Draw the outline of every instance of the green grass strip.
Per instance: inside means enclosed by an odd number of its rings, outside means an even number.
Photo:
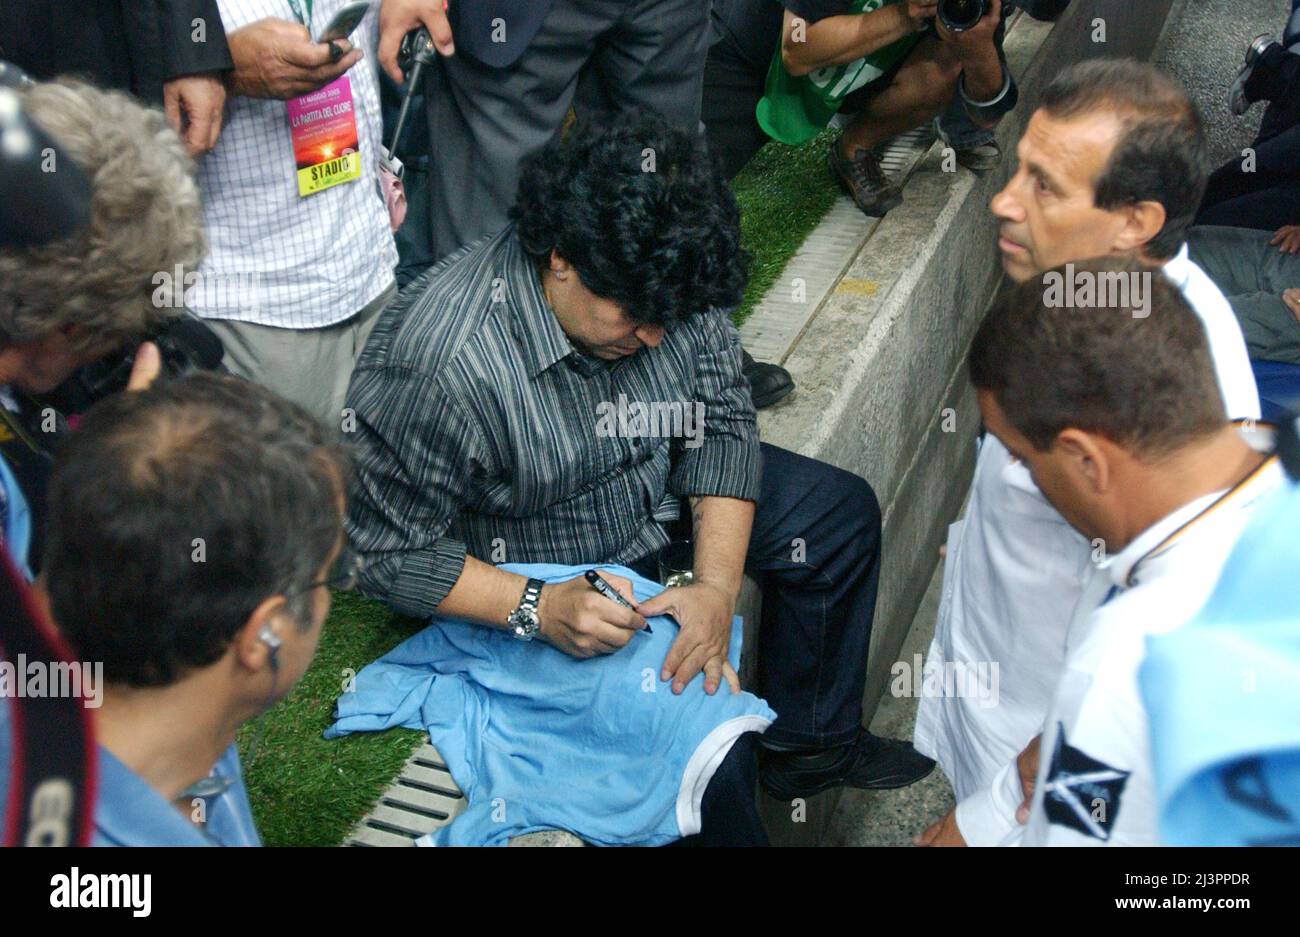
[[[333,706],[349,674],[357,672],[419,629],[420,623],[393,614],[381,604],[354,593],[335,593],[331,613],[323,628],[319,648],[306,674],[288,697],[263,716],[265,727],[250,764],[246,752],[258,730],[256,721],[245,726],[238,739],[255,820],[265,845],[338,845],[388,787],[425,733],[403,729],[377,733],[361,733],[326,742],[320,735],[332,721]]]
[[[773,142],[764,147],[731,183],[741,210],[742,245],[751,253],[749,278],[743,302],[732,318],[738,326],[748,317],[759,300],[777,280],[787,263],[831,207],[840,191],[827,166],[828,144],[840,131],[828,130],[801,146],[793,147]]]

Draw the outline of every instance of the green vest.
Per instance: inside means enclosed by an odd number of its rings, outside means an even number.
[[[809,140],[826,127],[847,95],[880,77],[914,48],[921,36],[917,34],[907,36],[856,61],[815,70],[806,76],[792,77],[782,65],[779,45],[769,68],[764,93],[756,108],[757,122],[770,137],[786,144],[797,145]],[[852,0],[850,14],[871,13],[883,7],[904,0]]]

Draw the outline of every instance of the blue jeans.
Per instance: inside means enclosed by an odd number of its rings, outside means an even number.
[[[965,151],[974,149],[991,141],[995,135],[994,130],[980,127],[968,116],[961,96],[956,94],[944,114],[939,117],[939,129],[942,136],[954,150]]]
[[[763,476],[746,562],[747,569],[759,578],[764,598],[759,632],[758,691],[779,715],[765,738],[788,746],[816,749],[845,744],[857,737],[862,721],[862,701],[879,578],[882,516],[877,498],[867,482],[852,473],[768,444],[762,444]]]
[[[939,117],[938,128],[940,135],[955,151],[969,151],[994,140],[995,130],[981,127],[970,118],[958,90],[944,114]],[[994,42],[1005,69],[1006,59],[1003,47],[1007,19],[1017,2],[1022,6],[1026,6],[1025,0],[1003,0],[1002,19],[995,33]],[[1011,80],[1014,87],[1015,79],[1012,75]]]

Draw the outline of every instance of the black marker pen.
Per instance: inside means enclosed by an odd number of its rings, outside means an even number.
[[[635,612],[635,607],[626,600],[593,569],[586,571],[585,576],[588,583],[605,597]],[[647,621],[645,629],[646,633],[653,633]]]

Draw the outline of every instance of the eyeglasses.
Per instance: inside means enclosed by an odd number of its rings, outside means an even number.
[[[324,580],[315,584],[346,591],[352,589],[356,584],[365,564],[362,556],[352,549],[350,545],[345,540],[328,573]]]
[[[286,591],[285,595],[290,596],[311,591],[322,586],[344,591],[352,589],[356,584],[360,574],[365,565],[363,558],[345,541],[341,547],[325,578],[313,582],[304,588]]]

